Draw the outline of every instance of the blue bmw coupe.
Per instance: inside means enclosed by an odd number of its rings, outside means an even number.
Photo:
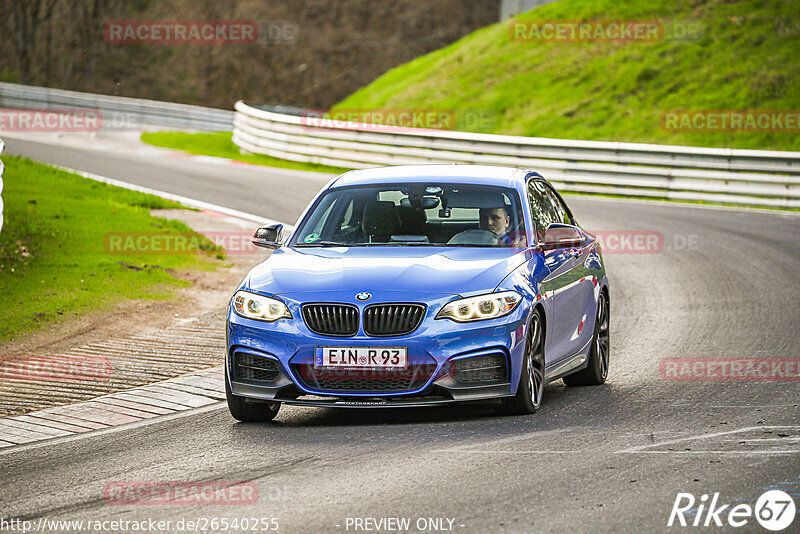
[[[537,172],[500,167],[461,165],[392,166],[347,172],[330,182],[311,203],[286,239],[281,224],[257,229],[252,243],[275,251],[247,275],[231,298],[227,318],[226,391],[230,413],[240,421],[267,421],[275,418],[281,404],[358,408],[428,406],[469,401],[492,401],[501,414],[530,414],[541,406],[544,384],[561,378],[569,386],[603,384],[609,369],[609,289],[603,258],[596,237],[582,229],[559,193]]]

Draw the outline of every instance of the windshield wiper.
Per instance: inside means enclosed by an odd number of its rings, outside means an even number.
[[[370,242],[359,243],[352,246],[362,246],[366,247],[373,246],[387,246],[391,247],[408,246],[445,246],[440,244],[434,243],[425,242],[405,241],[394,241],[390,242],[376,242],[368,243]]]
[[[459,247],[480,248],[511,248],[513,247],[500,246],[496,245],[480,244],[470,244],[453,244],[441,245],[448,247]]]
[[[294,245],[294,247],[328,247],[326,246],[347,247],[358,246],[358,244],[351,243],[347,243],[332,241],[324,241],[319,241],[307,243],[299,243]]]
[[[298,243],[293,246],[297,248],[324,247],[363,247],[386,246],[422,246],[435,247],[454,246],[439,243],[419,242],[412,241],[390,242],[371,242],[347,243],[332,241],[315,241],[317,242],[305,243]]]
[[[433,246],[440,247],[444,245],[438,243],[434,243],[417,241],[396,241],[398,242],[382,243],[381,244],[389,246]]]

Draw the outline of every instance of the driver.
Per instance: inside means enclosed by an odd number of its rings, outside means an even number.
[[[505,207],[499,208],[480,208],[480,229],[490,231],[499,236],[505,235],[507,233],[510,222],[510,217]]]
[[[510,226],[510,217],[505,206],[498,208],[480,208],[480,229],[489,231],[495,234],[498,240],[498,244],[507,245],[511,245],[511,240],[507,234]]]

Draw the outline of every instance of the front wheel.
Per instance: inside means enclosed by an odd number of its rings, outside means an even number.
[[[516,395],[504,401],[497,411],[504,415],[523,415],[535,413],[541,405],[544,386],[544,343],[545,339],[543,318],[539,309],[536,309],[531,320],[520,379]]]
[[[568,386],[580,386],[599,385],[605,383],[609,369],[609,357],[610,339],[609,328],[610,308],[608,298],[605,293],[601,291],[598,301],[594,331],[592,339],[589,360],[587,367],[576,373],[563,377],[564,383]]]
[[[269,422],[275,418],[280,408],[280,403],[247,399],[243,397],[235,395],[231,392],[230,386],[226,377],[225,384],[226,396],[228,407],[231,414],[234,418],[242,422]]]

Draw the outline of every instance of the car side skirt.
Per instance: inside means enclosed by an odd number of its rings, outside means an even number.
[[[554,363],[545,368],[545,382],[551,382],[570,374],[586,368],[589,361],[589,355],[592,339],[590,339],[577,353],[567,358]]]

